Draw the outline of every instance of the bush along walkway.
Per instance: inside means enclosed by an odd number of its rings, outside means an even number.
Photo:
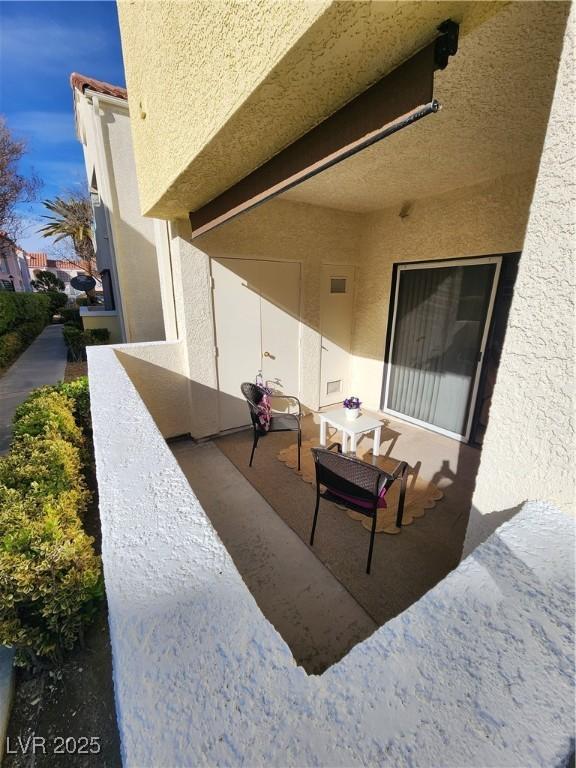
[[[99,534],[89,408],[88,382],[85,378],[36,390],[16,409],[10,454],[0,459],[0,619],[0,643],[14,647],[19,668],[16,699],[8,730],[3,766],[13,768],[48,766],[115,766],[120,764],[118,737],[114,714],[111,663],[99,548]]]
[[[3,375],[0,379],[0,454],[7,452],[10,445],[12,422],[17,406],[25,400],[33,389],[46,385],[55,384],[64,378],[67,352],[63,339],[61,325],[49,325],[42,332]]]

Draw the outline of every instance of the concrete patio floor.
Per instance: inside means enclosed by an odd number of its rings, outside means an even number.
[[[295,532],[281,519],[270,505],[213,443],[195,444],[191,439],[171,444],[174,454],[193,489],[263,613],[287,642],[297,662],[309,673],[319,674],[342,657],[355,645],[373,633],[378,626],[327,568],[323,565]]]
[[[314,505],[314,489],[277,458],[278,451],[294,442],[294,433],[271,433],[258,447],[253,468],[248,468],[252,430],[241,430],[198,445],[192,439],[171,443],[173,453],[264,615],[284,637],[297,661],[310,673],[319,673],[344,656],[354,645],[410,606],[459,564],[480,451],[429,431],[385,417],[381,452],[395,460],[407,460],[421,476],[443,489],[445,496],[422,518],[404,529],[400,536],[377,535],[371,576],[364,573],[369,532],[332,505],[323,502],[314,550],[307,545]],[[303,439],[318,439],[318,414],[303,419]],[[360,441],[359,453],[369,458],[373,440],[366,436]]]

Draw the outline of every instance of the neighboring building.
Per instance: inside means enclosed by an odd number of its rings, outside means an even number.
[[[108,326],[113,337],[128,342],[158,340],[165,339],[155,241],[156,223],[140,215],[126,90],[73,72],[70,79],[73,95],[77,136],[83,147],[87,178],[94,209],[96,262],[102,279],[104,298],[104,309],[83,309],[85,327]]]
[[[20,248],[4,233],[0,233],[0,290],[5,290],[21,292],[30,290],[28,269],[25,252]]]
[[[48,254],[42,252],[26,253],[26,259],[30,280],[36,279],[37,273],[43,271],[48,271],[52,273],[64,283],[64,292],[72,298],[81,297],[85,296],[84,292],[76,289],[72,286],[70,281],[74,277],[81,275],[86,275],[90,273],[89,265],[81,261],[76,262],[71,260],[55,259],[48,258]],[[100,280],[97,280],[96,290],[101,292],[102,288]]]
[[[563,691],[554,705],[539,706],[540,688],[531,677],[519,698],[513,691],[533,669],[548,669],[555,680],[572,678],[569,617],[548,623],[536,596],[553,595],[556,561],[551,546],[536,547],[539,510],[544,528],[570,531],[574,497],[574,146],[574,16],[570,3],[478,2],[187,2],[138,3],[120,0],[119,12],[142,214],[167,220],[170,237],[157,243],[166,342],[89,352],[95,439],[104,525],[104,554],[113,636],[119,719],[127,763],[164,759],[172,764],[429,765],[569,764],[571,704]],[[532,522],[511,522],[506,535],[474,554],[439,586],[449,591],[384,627],[323,675],[311,680],[288,669],[276,638],[252,636],[248,609],[237,625],[225,606],[235,582],[216,536],[191,511],[178,468],[155,433],[143,401],[165,439],[188,434],[200,439],[245,426],[250,418],[238,387],[260,371],[276,392],[295,395],[313,412],[355,393],[368,409],[418,426],[421,443],[444,436],[457,458],[437,452],[438,476],[446,479],[460,472],[460,453],[473,444],[478,467],[473,494],[462,505],[460,521],[468,521],[462,555],[471,553],[528,500],[538,501]],[[441,668],[427,651],[432,641],[447,650]],[[453,676],[451,694],[436,689],[457,669],[465,670],[466,681]],[[556,577],[564,585],[571,580],[564,556]],[[129,452],[141,432],[143,464]],[[244,672],[228,690],[228,674],[239,665]],[[484,611],[481,593],[501,606]],[[450,612],[455,600],[467,608]]]

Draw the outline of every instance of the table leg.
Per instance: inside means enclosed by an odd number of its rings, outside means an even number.
[[[348,451],[348,435],[343,429],[342,432],[342,451],[345,455]]]
[[[320,420],[320,445],[325,448],[327,444],[327,424],[325,419],[321,417]]]
[[[350,453],[354,455],[356,454],[357,446],[357,435],[353,432],[350,436]]]
[[[381,427],[379,427],[374,430],[374,434],[373,455],[375,456],[380,456],[381,432]]]

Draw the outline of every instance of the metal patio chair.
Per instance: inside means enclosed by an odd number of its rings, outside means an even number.
[[[302,414],[300,401],[296,397],[287,395],[269,395],[269,399],[279,398],[297,403],[298,413],[285,413],[272,410],[269,429],[266,431],[262,429],[258,417],[258,406],[264,393],[262,388],[252,382],[243,382],[241,386],[241,390],[247,402],[253,429],[253,444],[249,464],[251,468],[256,447],[260,438],[270,432],[297,431],[298,463],[298,471],[300,471],[300,463],[302,436],[301,431],[301,420]]]
[[[386,506],[385,495],[394,482],[400,478],[401,485],[396,522],[397,528],[402,526],[408,467],[407,462],[400,462],[391,475],[379,468],[354,457],[342,454],[340,444],[336,443],[328,448],[312,448],[316,472],[316,504],[309,545],[313,545],[319,509],[320,497],[372,518],[372,523],[366,573],[370,573],[378,509]],[[324,493],[319,492],[321,484],[325,489]],[[334,446],[338,449],[337,453],[333,452]]]

